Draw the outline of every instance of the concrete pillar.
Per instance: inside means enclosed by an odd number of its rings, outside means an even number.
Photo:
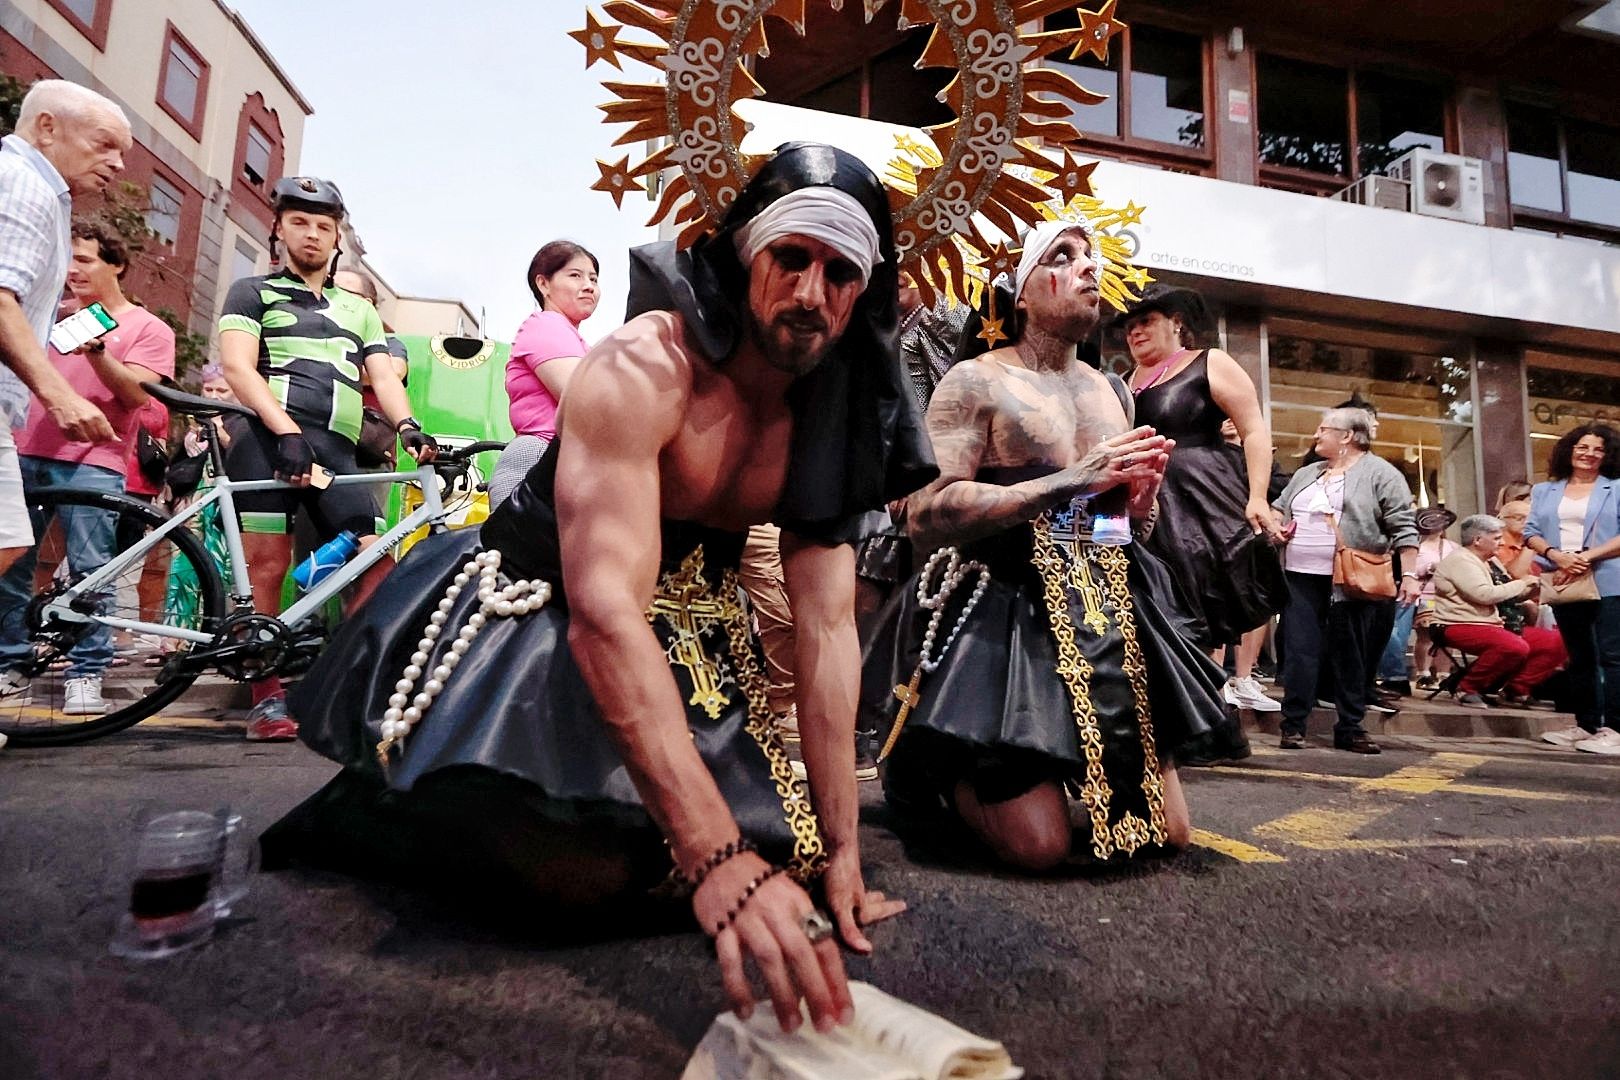
[[[1496,491],[1507,481],[1521,479],[1537,479],[1529,476],[1528,405],[1524,377],[1524,352],[1521,346],[1505,342],[1481,340],[1475,346],[1475,400],[1478,405],[1476,440],[1483,484],[1480,494],[1481,511],[1493,510]]]

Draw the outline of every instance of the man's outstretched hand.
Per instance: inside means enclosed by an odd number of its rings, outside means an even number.
[[[831,914],[844,944],[859,954],[868,955],[874,950],[861,928],[901,914],[908,907],[904,900],[887,898],[884,893],[865,889],[857,850],[844,848],[832,857],[823,876],[823,881]]]

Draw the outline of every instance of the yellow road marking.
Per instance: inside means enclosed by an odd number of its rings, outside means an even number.
[[[1517,838],[1513,837],[1389,839],[1338,839],[1320,842],[1297,840],[1291,841],[1298,846],[1314,850],[1378,851],[1435,848],[1530,848],[1538,846],[1577,846],[1585,844],[1620,844],[1620,835],[1598,835],[1585,837],[1551,837]]]
[[[1361,841],[1352,838],[1356,833],[1399,809],[1403,803],[1385,801],[1367,805],[1312,807],[1289,814],[1256,827],[1253,834],[1316,850],[1370,850],[1380,847],[1400,847],[1403,842]],[[1423,795],[1454,789],[1455,781],[1489,760],[1479,755],[1454,753],[1436,753],[1423,762],[1404,767],[1384,776],[1359,780],[1354,784],[1353,793],[1395,792],[1404,794]],[[1469,844],[1468,840],[1448,839],[1442,842],[1423,840],[1405,842],[1407,846],[1456,846]]]
[[[1236,839],[1227,837],[1201,829],[1194,828],[1190,831],[1192,844],[1205,847],[1245,863],[1282,863],[1287,861],[1284,857]]]
[[[1553,792],[1503,787],[1487,787],[1483,785],[1466,783],[1452,783],[1443,787],[1446,792],[1536,801],[1603,801],[1611,796],[1589,793]],[[1342,785],[1360,785],[1368,781],[1366,777],[1281,769],[1216,766],[1210,771],[1214,774],[1241,778],[1277,778],[1312,781]]]

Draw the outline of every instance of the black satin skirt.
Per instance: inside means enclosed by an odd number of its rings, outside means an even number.
[[[1135,545],[1110,549],[1084,545],[1090,597],[1080,587],[1063,589],[1064,614],[1072,630],[1073,652],[1060,647],[1039,575],[1031,565],[1027,540],[1008,534],[966,547],[963,557],[987,562],[994,576],[935,671],[921,675],[917,703],[906,719],[883,770],[886,795],[898,812],[921,819],[953,814],[956,783],[970,781],[984,803],[1014,798],[1047,779],[1061,782],[1091,813],[1094,854],[1103,859],[1140,847],[1139,824],[1152,828],[1163,819],[1159,774],[1183,747],[1203,742],[1230,718],[1218,694],[1226,676],[1185,635],[1185,622],[1156,599],[1170,584],[1162,565]],[[918,603],[916,575],[901,589],[888,634],[875,640],[866,660],[862,697],[867,721],[884,740],[893,733],[903,691],[914,675],[931,612]],[[947,603],[936,639],[942,643],[956,623],[976,579],[971,574]]]
[[[439,885],[464,881],[467,891],[498,887],[541,899],[595,903],[617,893],[644,893],[668,874],[672,864],[568,648],[568,616],[560,603],[516,618],[491,617],[422,720],[383,768],[377,756],[382,713],[448,584],[481,547],[478,529],[436,535],[416,546],[359,614],[343,626],[288,701],[306,745],[345,767],[335,780],[270,829],[263,841],[267,868],[297,862],[340,871]],[[713,624],[698,639],[720,680],[720,700],[688,706],[688,722],[695,744],[741,827],[767,858],[805,872],[819,859],[821,840],[802,782],[795,779],[768,715],[753,717],[732,673],[735,664],[724,629]],[[478,603],[474,587],[462,592],[426,668],[431,671]],[[671,663],[683,699],[695,694],[688,668]],[[710,569],[711,599],[734,576]],[[675,635],[661,617],[652,623],[667,649]],[[758,661],[757,641],[746,644]]]
[[[1156,527],[1144,545],[1170,568],[1178,590],[1178,598],[1198,627],[1193,640],[1205,649],[1236,643],[1242,635],[1278,612],[1286,598],[1278,564],[1271,575],[1259,576],[1249,566],[1255,554],[1275,565],[1278,561],[1265,542],[1253,553],[1254,534],[1246,519],[1247,483],[1242,449],[1222,442],[1212,446],[1177,445],[1158,496],[1160,514]]]

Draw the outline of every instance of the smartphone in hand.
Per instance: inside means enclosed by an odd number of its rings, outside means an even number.
[[[107,312],[103,305],[97,302],[57,322],[50,332],[49,343],[58,353],[67,354],[79,348],[88,342],[109,333],[119,325],[116,319]]]

